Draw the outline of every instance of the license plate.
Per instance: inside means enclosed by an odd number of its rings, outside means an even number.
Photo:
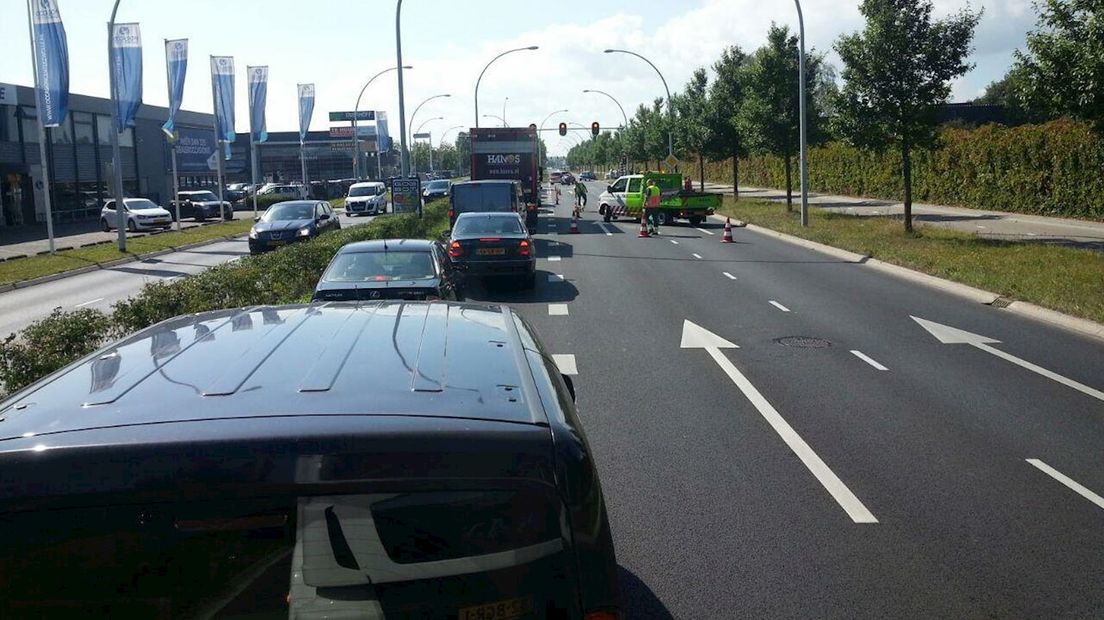
[[[531,612],[531,606],[529,598],[518,598],[460,609],[459,620],[515,620],[522,617]]]
[[[484,256],[493,255],[505,255],[505,248],[485,248],[481,249],[478,249],[476,253],[478,255]]]
[[[282,246],[286,244],[287,242],[283,240],[273,240],[268,243],[272,246]]]

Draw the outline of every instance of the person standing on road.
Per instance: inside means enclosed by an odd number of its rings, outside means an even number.
[[[581,180],[577,180],[575,186],[576,206],[580,207],[580,211],[587,205],[588,190],[585,184]]]
[[[655,179],[649,179],[645,193],[644,217],[647,221],[649,235],[659,235],[659,208],[662,190],[655,184]]]

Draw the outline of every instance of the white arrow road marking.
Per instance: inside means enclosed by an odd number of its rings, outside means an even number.
[[[1027,462],[1040,470],[1072,490],[1102,509],[1104,509],[1104,498],[1056,470],[1045,463],[1038,459],[1026,459]]]
[[[1015,356],[989,346],[991,344],[999,344],[1001,341],[923,319],[914,316],[910,317],[923,327],[943,344],[969,344],[979,349],[1083,393],[1104,402],[1104,392],[1090,387],[1019,358]]]
[[[754,386],[720,350],[738,348],[735,344],[687,320],[684,325],[681,348],[701,348],[706,350],[714,360],[744,394],[787,445],[831,495],[855,523],[878,523],[877,519],[822,460]]]
[[[573,376],[579,375],[578,373],[575,356],[571,354],[553,354],[552,357],[554,362],[562,374]]]

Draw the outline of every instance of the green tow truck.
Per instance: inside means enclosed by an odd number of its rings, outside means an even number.
[[[720,194],[698,192],[684,188],[683,174],[646,173],[638,175],[628,175],[618,178],[599,198],[599,213],[606,223],[621,217],[640,219],[643,210],[645,189],[649,180],[653,179],[662,191],[660,204],[661,224],[673,224],[677,219],[687,220],[694,226],[699,225],[722,205],[722,198]]]

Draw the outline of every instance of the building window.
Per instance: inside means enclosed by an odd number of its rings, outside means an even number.
[[[100,115],[96,115],[95,119],[98,145],[110,146],[113,129],[113,122],[111,116]]]
[[[19,142],[18,118],[16,111],[16,106],[4,105],[0,105],[0,141],[15,142]]]
[[[54,144],[73,144],[72,119],[72,115],[69,113],[58,127],[49,128],[50,130],[51,142]]]
[[[84,112],[71,112],[74,125],[74,139],[77,144],[94,144],[94,133],[93,128],[94,118],[92,114]]]
[[[119,136],[119,142],[121,147],[134,148],[134,128],[126,128]]]
[[[37,113],[35,108],[26,106],[20,106],[18,114],[21,118],[23,133],[23,139],[25,144],[39,144],[39,128],[37,122]]]

